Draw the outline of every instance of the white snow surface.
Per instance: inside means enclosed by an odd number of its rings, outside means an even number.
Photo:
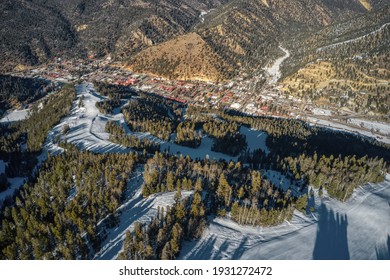
[[[77,147],[83,150],[89,150],[98,153],[102,153],[117,152],[126,153],[131,151],[131,149],[111,142],[109,140],[109,134],[105,132],[105,125],[109,120],[118,121],[124,128],[127,134],[136,136],[140,139],[146,138],[160,145],[162,151],[168,150],[173,154],[180,154],[184,156],[189,156],[194,159],[199,158],[203,159],[206,157],[217,160],[222,159],[229,161],[238,159],[238,157],[232,157],[224,154],[211,151],[213,140],[209,137],[205,136],[202,140],[200,147],[196,148],[185,147],[175,144],[173,140],[168,142],[162,140],[148,133],[130,131],[124,120],[123,114],[117,112],[113,115],[105,115],[100,113],[96,107],[96,103],[105,98],[101,96],[93,90],[93,85],[88,83],[84,83],[76,86],[77,97],[84,96],[84,107],[78,108],[79,99],[75,101],[72,109],[69,115],[65,118],[55,127],[49,132],[49,136],[45,144],[45,150],[54,154],[63,150],[54,143],[57,136],[60,136],[69,143],[75,144]],[[266,139],[268,135],[264,132],[250,129],[246,127],[242,126],[240,132],[246,136],[249,150],[260,149],[268,153],[270,152],[266,145]],[[64,136],[62,132],[63,128],[67,123],[71,128]]]
[[[130,151],[130,149],[108,141],[108,134],[104,131],[105,123],[109,120],[114,120],[123,121],[123,114],[112,115],[114,116],[100,114],[95,104],[104,98],[94,91],[92,83],[84,83],[76,86],[76,91],[79,98],[83,95],[84,97],[84,107],[79,108],[78,105],[79,99],[73,103],[73,107],[69,115],[65,118],[49,132],[49,136],[44,147],[51,153],[55,153],[61,150],[54,142],[55,138],[59,135],[60,136],[69,143],[75,144],[80,150],[88,150],[97,153],[119,152],[126,153]],[[67,123],[70,127],[70,129],[66,135],[62,135],[63,128]]]
[[[129,180],[127,193],[125,202],[118,208],[120,221],[117,227],[110,229],[106,229],[107,233],[105,239],[102,243],[102,249],[94,255],[94,259],[106,260],[117,259],[118,255],[123,249],[123,243],[127,230],[133,231],[135,222],[140,222],[143,224],[149,224],[154,217],[156,216],[158,207],[164,207],[173,205],[176,192],[162,193],[152,195],[147,198],[142,198],[142,192],[141,187],[143,182],[142,178],[143,168],[139,168],[134,172],[134,176]],[[185,198],[193,194],[193,191],[182,191],[182,198]]]
[[[390,136],[390,124],[388,123],[378,122],[374,122],[361,119],[349,119],[348,122],[354,124],[354,125],[358,125],[370,130],[379,131],[379,133],[384,134]]]
[[[193,159],[199,158],[203,159],[207,157],[210,159],[214,159],[218,160],[223,159],[227,161],[237,161],[239,156],[233,157],[225,154],[212,151],[211,150],[213,143],[213,139],[207,136],[203,136],[201,144],[198,148],[193,148],[181,146],[174,143],[173,141],[169,142],[161,142],[161,151],[167,150],[174,154],[180,154],[184,156],[189,156]],[[248,144],[248,148],[252,151],[256,149],[260,149],[268,153],[270,152],[266,145],[266,139],[268,135],[267,133],[261,131],[250,129],[246,127],[242,126],[239,132],[246,136],[246,140]]]
[[[27,109],[23,110],[15,110],[8,113],[2,118],[0,119],[0,123],[8,123],[20,121],[25,119],[28,117],[30,110],[31,109]]]
[[[226,218],[214,218],[200,240],[185,242],[180,255],[180,259],[265,259],[296,259],[300,260],[313,259],[390,259],[390,246],[389,242],[390,234],[390,176],[388,173],[385,182],[377,184],[368,184],[357,189],[349,200],[344,203],[328,197],[320,199],[316,194],[316,199],[311,202],[315,204],[316,213],[307,216],[295,210],[292,220],[275,227],[257,227],[241,226]]]
[[[228,219],[214,218],[200,240],[185,243],[180,258],[185,259],[306,259],[333,258],[374,259],[389,255],[390,248],[386,247],[386,241],[390,233],[390,175],[386,175],[386,181],[380,184],[369,184],[356,190],[351,199],[344,203],[326,197],[322,199],[317,198],[311,202],[315,206],[316,212],[308,216],[296,211],[292,220],[276,227],[256,227],[240,226]],[[207,157],[217,159],[234,160],[238,158],[211,151],[212,139],[204,136],[200,148],[194,149],[177,145],[172,142],[165,142],[147,133],[131,132],[126,125],[122,114],[106,115],[100,114],[95,104],[104,98],[94,91],[92,84],[84,83],[76,86],[77,96],[84,95],[84,107],[78,109],[78,99],[74,103],[71,113],[49,132],[40,161],[46,157],[47,152],[56,153],[63,150],[53,143],[56,136],[60,136],[81,148],[99,153],[118,152],[130,152],[128,148],[113,143],[108,140],[108,134],[104,132],[105,123],[109,120],[119,121],[128,133],[149,139],[161,144],[161,150],[169,149],[171,153],[178,153],[195,158]],[[142,168],[138,168],[129,182],[125,202],[119,208],[119,226],[111,229],[105,229],[106,233],[101,250],[95,254],[94,259],[115,259],[122,249],[126,231],[133,229],[135,222],[149,223],[156,213],[158,206],[163,207],[173,204],[174,193],[165,193],[153,195],[145,199],[141,196]],[[249,149],[261,149],[268,153],[269,151],[265,144],[267,136],[264,132],[249,129],[243,126],[240,132],[246,135]],[[285,177],[274,171],[265,171],[269,180],[284,189],[290,187],[290,183]],[[26,178],[13,178],[9,180],[11,187],[0,194],[0,203],[22,185]],[[277,81],[280,65],[289,55],[288,51],[283,49],[286,53],[283,60],[276,61],[269,73],[274,73]],[[70,131],[65,135],[61,135],[64,124],[70,125]],[[192,192],[182,192],[183,197],[191,195]],[[291,186],[293,190],[297,190],[299,186]],[[337,129],[351,130],[347,128],[341,127]],[[321,124],[327,127],[328,123]]]
[[[290,57],[290,52],[286,49],[280,46],[279,47],[284,53],[285,51],[285,55],[279,58],[271,65],[262,69],[266,70],[265,71],[267,76],[269,77],[268,82],[269,85],[273,85],[277,83],[281,76],[280,67],[285,60],[289,57]]]
[[[205,19],[205,16],[211,12],[212,11],[216,9],[211,9],[206,11],[201,11],[200,15],[199,16],[201,22],[204,23]]]

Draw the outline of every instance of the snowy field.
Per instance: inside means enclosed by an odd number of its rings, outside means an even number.
[[[347,259],[366,259],[389,258],[390,237],[390,174],[384,183],[373,185],[369,184],[356,190],[351,199],[344,204],[328,197],[312,199],[309,204],[315,206],[316,212],[307,216],[295,210],[293,220],[276,227],[269,228],[241,226],[227,219],[213,218],[201,239],[191,242],[185,242],[180,258],[185,259],[330,259],[338,258]],[[200,148],[194,149],[177,145],[172,142],[165,142],[147,133],[131,132],[124,122],[123,116],[118,110],[112,115],[100,114],[95,104],[104,98],[94,91],[92,84],[86,83],[76,86],[78,98],[84,96],[84,107],[78,108],[79,99],[75,101],[69,115],[50,131],[42,154],[39,158],[41,163],[45,158],[47,153],[57,153],[63,150],[54,143],[57,135],[82,149],[100,153],[121,152],[125,153],[131,150],[108,140],[109,135],[103,130],[108,120],[119,121],[128,133],[160,143],[162,152],[165,148],[173,154],[180,154],[194,158],[237,160],[237,157],[232,157],[211,151],[212,141],[211,137],[203,137]],[[106,228],[101,250],[91,257],[95,259],[115,259],[123,248],[123,241],[127,230],[132,230],[136,221],[148,224],[155,215],[158,207],[172,206],[175,193],[166,193],[153,195],[145,199],[142,198],[141,191],[143,169],[139,167],[129,181],[125,202],[118,208],[119,224],[116,228]],[[267,153],[270,152],[266,145],[267,133],[249,129],[243,126],[239,132],[246,135],[249,149],[261,149]],[[276,185],[284,189],[290,187],[297,193],[300,186],[292,186],[286,177],[275,171],[264,171],[264,175]],[[0,195],[0,203],[24,183],[25,178],[10,178],[11,187]],[[312,118],[320,125],[334,127],[334,125]],[[64,136],[62,132],[67,123],[71,129]],[[183,197],[189,196],[193,192],[183,192]],[[346,126],[335,129],[352,130]],[[0,172],[5,164],[0,162]]]
[[[364,128],[372,130],[377,131],[382,134],[387,135],[390,137],[390,124],[386,123],[378,122],[374,122],[368,121],[361,119],[349,119],[348,122],[349,123],[360,126],[364,127]]]
[[[26,110],[15,110],[6,114],[3,118],[0,119],[0,123],[9,123],[18,121],[26,119],[28,117],[30,110],[28,109],[24,109]]]
[[[178,145],[173,142],[161,142],[161,151],[168,150],[172,154],[180,154],[184,156],[189,156],[193,159],[199,158],[203,159],[207,157],[210,159],[214,159],[218,160],[223,159],[227,161],[237,161],[239,156],[233,157],[225,154],[212,151],[211,150],[213,143],[213,139],[209,137],[204,135],[202,139],[201,144],[198,148],[194,148],[186,147]],[[268,153],[270,152],[266,145],[266,140],[268,135],[264,132],[250,129],[246,127],[242,126],[240,129],[240,133],[246,136],[247,141],[249,150],[252,151],[256,149],[260,149]]]
[[[313,203],[315,203],[316,213],[306,216],[295,210],[292,222],[286,222],[279,226],[269,228],[241,226],[226,218],[215,218],[211,220],[210,225],[200,240],[185,243],[179,259],[299,259],[389,259],[390,243],[390,175],[387,175],[385,182],[378,184],[369,184],[357,189],[351,198],[345,203],[326,197],[322,199],[317,197]]]
[[[84,83],[76,87],[78,97],[84,96],[84,107],[78,108],[78,99],[74,103],[71,113],[49,132],[49,136],[44,148],[54,154],[62,150],[54,142],[57,136],[60,136],[69,143],[75,144],[79,149],[102,153],[118,152],[125,153],[132,150],[109,141],[109,134],[105,132],[105,125],[109,120],[118,121],[124,128],[127,134],[137,136],[140,140],[145,138],[161,145],[161,151],[169,150],[172,154],[180,154],[194,158],[199,158],[203,159],[206,157],[213,159],[237,160],[239,156],[233,157],[224,154],[211,151],[213,140],[209,137],[203,137],[200,147],[196,148],[184,147],[176,144],[172,141],[166,142],[148,133],[130,131],[125,123],[123,115],[117,109],[115,115],[104,115],[100,113],[96,107],[96,103],[105,98],[94,91],[92,84],[88,84]],[[247,137],[248,146],[250,150],[259,149],[269,153],[266,143],[267,134],[263,132],[250,129],[245,127],[241,127],[240,132]],[[63,128],[67,123],[71,128],[64,136],[62,132]]]

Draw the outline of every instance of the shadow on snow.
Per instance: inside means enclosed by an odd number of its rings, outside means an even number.
[[[346,215],[340,215],[340,214],[328,209],[325,204],[322,204],[319,211],[319,217],[316,240],[313,253],[313,259],[318,260],[345,260],[350,259],[348,244],[347,235],[348,220]]]

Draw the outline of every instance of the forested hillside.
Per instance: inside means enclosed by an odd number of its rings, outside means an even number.
[[[389,83],[390,71],[389,59],[390,29],[390,6],[386,6],[369,14],[327,27],[320,31],[306,37],[302,34],[287,43],[289,48],[294,50],[292,56],[287,60],[282,69],[285,77],[282,82],[285,92],[299,97],[305,100],[311,100],[318,106],[334,106],[338,108],[343,107],[355,112],[373,115],[386,115],[389,111],[389,97],[390,88]]]
[[[42,97],[54,88],[49,81],[42,79],[35,79],[19,77],[4,75],[0,75],[0,118],[6,110],[11,109],[16,109],[21,108]]]
[[[60,119],[68,114],[75,96],[73,87],[69,85],[64,87],[56,93],[42,100],[42,106],[40,109],[37,104],[32,109],[31,115],[25,120],[16,123],[0,125],[0,159],[7,163],[3,177],[0,183],[0,191],[5,190],[8,186],[7,178],[12,177],[24,177],[28,178],[34,175],[33,171],[37,163],[37,157],[41,151],[45,140],[50,129],[61,120]]]
[[[122,196],[126,188],[126,181],[138,160],[137,156],[133,154],[120,155],[116,154],[98,155],[79,151],[71,146],[66,146],[66,152],[59,156],[49,158],[43,167],[35,184],[26,185],[15,201],[16,203],[10,208],[5,208],[1,215],[2,223],[0,231],[0,259],[86,259],[93,251],[99,248],[100,240],[98,222],[109,216],[109,222],[115,222],[113,215],[121,202]]]
[[[203,57],[213,57],[215,52],[221,59],[219,67],[226,65],[231,69],[227,72],[238,71],[242,66],[246,69],[253,69],[265,64],[269,59],[277,54],[277,45],[282,39],[306,30],[315,30],[345,19],[358,16],[383,6],[385,2],[381,0],[362,1],[354,0],[342,0],[322,1],[318,0],[292,1],[271,0],[267,1],[215,0],[178,1],[170,0],[161,1],[149,0],[140,1],[104,0],[87,1],[83,0],[59,1],[31,0],[33,1],[7,0],[0,3],[0,10],[2,19],[0,37],[3,43],[0,48],[2,71],[41,63],[56,57],[99,57],[111,54],[118,60],[126,61],[131,56],[147,48],[195,31],[207,44],[201,50]],[[216,80],[212,72],[205,71],[201,76]],[[187,78],[198,78],[196,71]],[[209,61],[205,59],[201,66],[206,67]],[[157,68],[149,72],[159,73]],[[180,76],[186,75],[181,68]],[[173,61],[179,58],[177,53]],[[15,28],[20,31],[14,32]]]
[[[167,0],[163,1],[147,0],[143,1],[99,0],[90,1],[82,0],[58,1],[35,0],[29,1],[15,0],[5,0],[0,3],[0,14],[2,19],[0,33],[1,44],[0,48],[1,70],[10,70],[19,65],[35,65],[59,56],[71,58],[78,57],[84,58],[89,54],[96,57],[103,56],[111,53],[119,58],[126,57],[148,46],[154,45],[186,32],[199,21],[200,11],[208,10],[228,1],[223,0],[205,1],[206,0],[184,1]]]

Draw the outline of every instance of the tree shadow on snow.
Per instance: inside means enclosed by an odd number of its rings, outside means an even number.
[[[378,246],[376,247],[376,251],[377,259],[380,260],[390,260],[390,234],[387,238],[387,243],[382,245],[383,246]]]
[[[327,209],[326,205],[322,204],[319,211],[319,217],[316,240],[313,253],[313,259],[318,260],[345,260],[350,259],[350,256],[348,246],[347,233],[348,221],[346,215],[340,215],[339,213],[335,213],[331,210]]]

